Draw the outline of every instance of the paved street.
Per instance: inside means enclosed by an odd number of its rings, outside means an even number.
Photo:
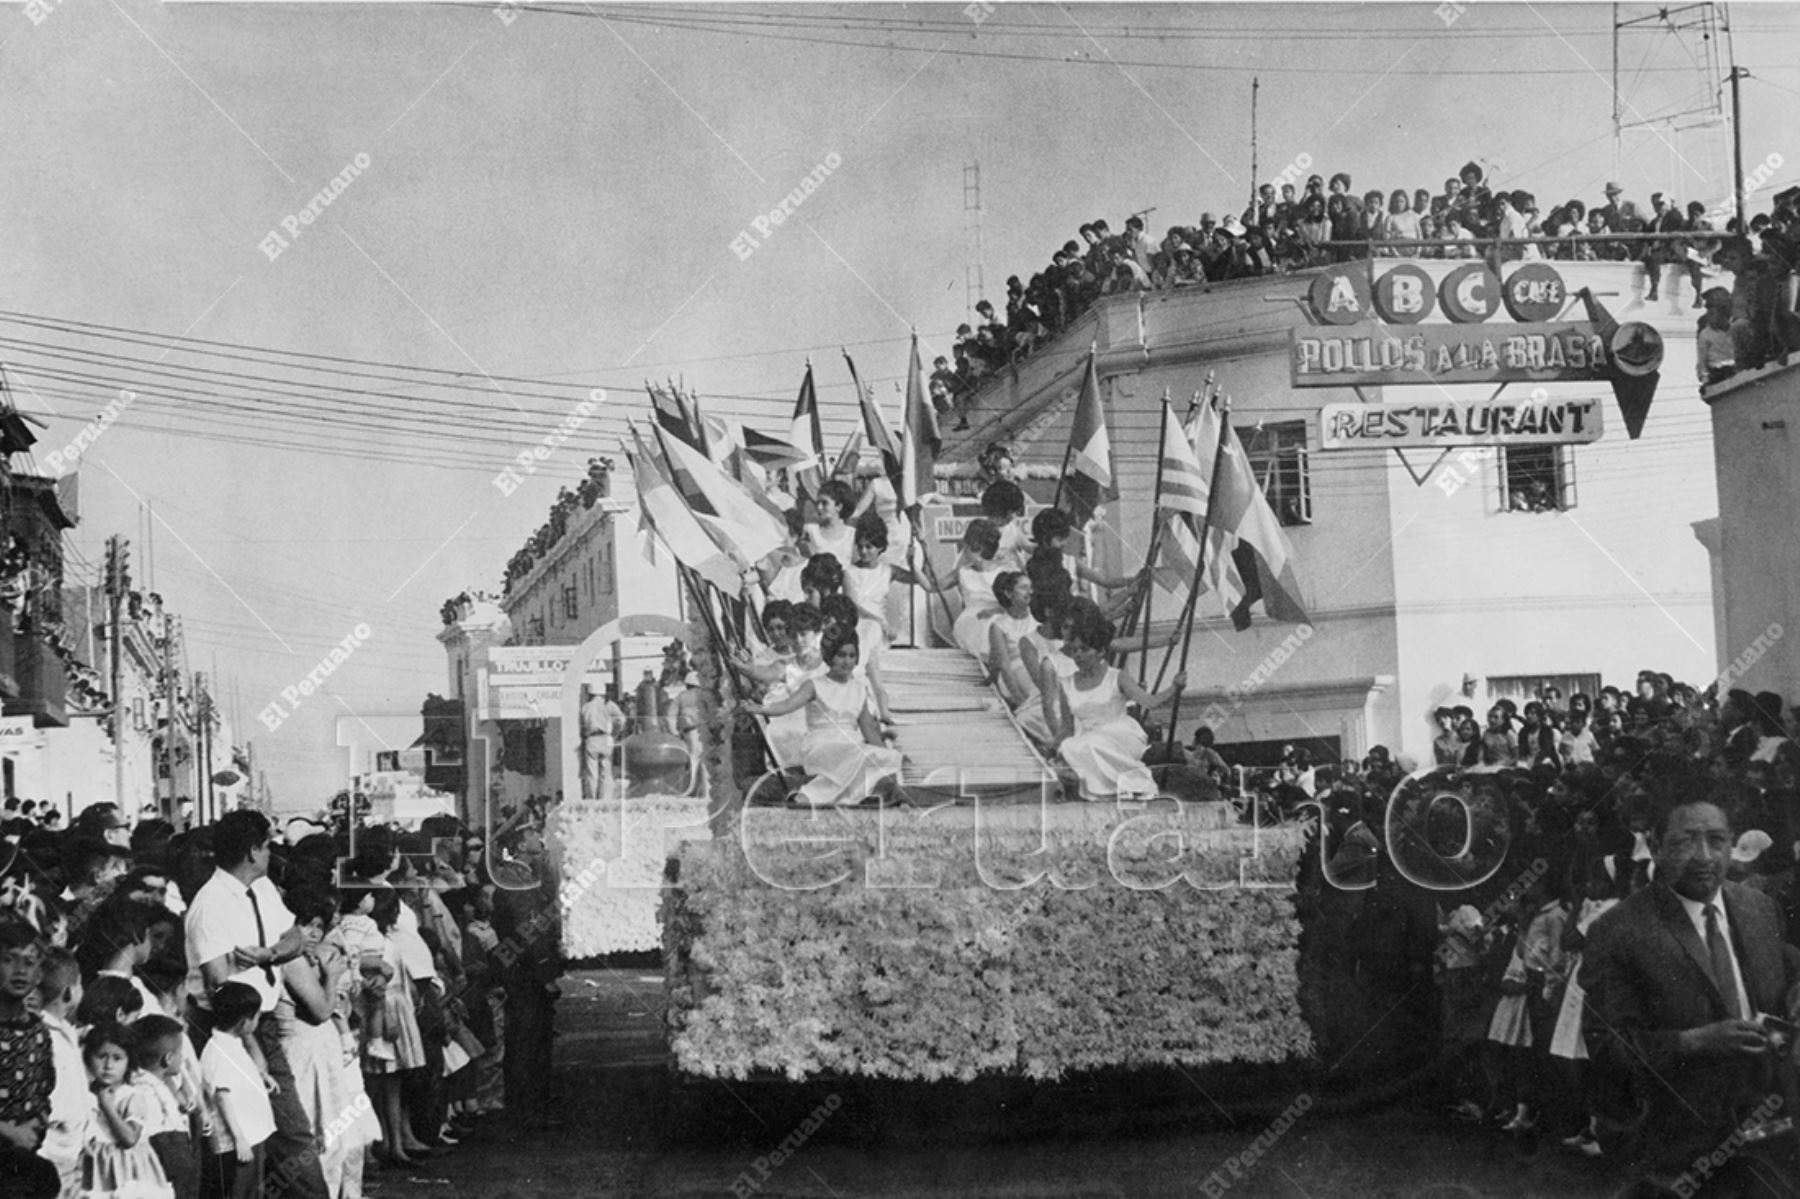
[[[734,1193],[792,1197],[911,1196],[1264,1196],[1294,1199],[1364,1196],[1398,1199],[1525,1199],[1546,1196],[1601,1199],[1614,1189],[1602,1164],[1575,1158],[1559,1145],[1529,1145],[1477,1130],[1456,1128],[1405,1104],[1359,1117],[1302,1113],[1284,1136],[1235,1180],[1223,1165],[1269,1129],[1270,1119],[1223,1131],[1204,1099],[1170,1110],[1106,1118],[1074,1088],[1037,1088],[1025,1102],[1032,1111],[1001,1110],[966,1088],[915,1089],[906,1105],[844,1088],[842,1104],[791,1157],[762,1176],[756,1168],[831,1091],[767,1086],[703,1088],[672,1102],[658,1028],[660,980],[648,970],[614,970],[569,976],[559,1014],[557,1085],[568,1127],[511,1141],[498,1129],[484,1130],[450,1156],[404,1178],[386,1176],[378,1199],[452,1195],[474,1199],[536,1199],[540,1196],[714,1196]],[[1056,1127],[1052,1135],[993,1135],[995,1127]],[[1209,1192],[1203,1185],[1214,1170],[1225,1189]]]

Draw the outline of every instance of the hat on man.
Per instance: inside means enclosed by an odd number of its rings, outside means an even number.
[[[1244,226],[1236,215],[1232,214],[1227,217],[1220,227],[1224,231],[1234,237],[1241,237],[1245,232]]]
[[[1622,194],[1623,190],[1616,182],[1609,182],[1605,186],[1603,190],[1608,197],[1612,197]]]

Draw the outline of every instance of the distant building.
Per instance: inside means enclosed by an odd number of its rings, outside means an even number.
[[[1643,667],[1702,682],[1716,670],[1710,563],[1692,528],[1716,512],[1712,431],[1696,397],[1694,314],[1684,277],[1667,270],[1661,300],[1646,305],[1641,264],[1555,262],[1568,294],[1591,287],[1620,322],[1646,321],[1666,343],[1659,388],[1642,439],[1630,442],[1606,382],[1547,383],[1546,402],[1601,399],[1605,436],[1592,444],[1446,450],[1326,449],[1320,414],[1327,403],[1487,402],[1494,385],[1297,386],[1295,334],[1329,334],[1308,313],[1309,292],[1320,270],[1105,297],[1020,364],[993,375],[974,398],[969,432],[948,433],[942,459],[966,466],[992,441],[1011,441],[1021,464],[1060,469],[1090,346],[1094,347],[1121,494],[1093,537],[1094,564],[1112,575],[1137,570],[1149,543],[1161,398],[1169,393],[1179,417],[1211,376],[1231,403],[1230,418],[1295,549],[1297,574],[1314,631],[1297,654],[1274,653],[1296,628],[1270,621],[1258,605],[1252,629],[1236,633],[1212,596],[1201,597],[1179,733],[1184,739],[1209,711],[1221,744],[1244,765],[1271,762],[1284,743],[1307,743],[1318,761],[1362,756],[1375,743],[1429,762],[1437,705],[1528,697],[1546,683],[1591,693],[1603,682],[1628,684]],[[1378,278],[1404,264],[1423,269],[1434,289],[1458,262],[1380,258],[1356,266]],[[1441,306],[1396,333],[1448,335]],[[1513,382],[1504,398],[1524,402],[1533,385]],[[943,541],[960,531],[960,521],[926,533]],[[1509,315],[1500,311],[1491,332],[1504,340]],[[1177,616],[1171,602],[1155,613],[1159,627]],[[1579,301],[1563,320],[1585,320]]]
[[[451,745],[446,723],[454,703],[467,739],[456,794],[466,818],[481,819],[469,806],[491,786],[510,803],[530,794],[552,794],[565,788],[557,755],[555,681],[548,675],[516,691],[535,706],[513,708],[489,684],[493,659],[531,647],[574,647],[622,615],[650,613],[674,616],[681,610],[673,561],[660,547],[654,564],[641,551],[634,503],[613,498],[613,469],[610,460],[594,459],[580,488],[562,490],[548,520],[506,564],[502,595],[464,594],[445,602],[439,640],[447,653],[448,694],[428,700],[419,748]],[[644,667],[660,664],[660,652],[622,645],[610,656],[595,684],[629,690]],[[448,790],[450,765],[447,757],[432,785]]]

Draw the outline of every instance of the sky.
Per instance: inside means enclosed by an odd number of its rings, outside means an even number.
[[[1614,139],[1611,4],[1396,4],[597,6],[262,4],[74,0],[57,8],[0,7],[0,61],[12,93],[0,121],[12,168],[1,174],[0,362],[16,404],[45,422],[37,468],[80,472],[81,524],[68,537],[70,582],[95,582],[108,534],[131,538],[133,570],[182,616],[190,668],[212,672],[283,809],[317,807],[345,778],[337,721],[412,712],[447,683],[437,609],[464,588],[497,591],[504,566],[594,454],[615,454],[625,419],[645,412],[644,380],[680,377],[716,412],[779,429],[811,355],[832,440],[855,419],[842,345],[889,403],[916,330],[928,361],[966,316],[970,239],[964,167],[979,163],[981,258],[988,296],[1000,302],[1007,274],[1030,275],[1084,221],[1149,209],[1151,232],[1241,208],[1251,191],[1251,80],[1256,79],[1257,174],[1350,171],[1358,188],[1432,188],[1472,157],[1548,205],[1618,180],[1641,204],[1653,190],[1711,203],[1729,192],[1727,135],[1705,115],[1718,92],[1700,28],[1657,28],[1652,5],[1621,5],[1620,95],[1629,130]],[[1800,8],[1731,5],[1747,172],[1764,163],[1762,197],[1800,178]],[[493,479],[597,388],[602,410],[509,495]],[[271,732],[255,717],[364,623],[369,633],[327,683]],[[136,396],[76,462],[49,460],[124,389]],[[777,225],[769,213],[822,164],[829,174]]]

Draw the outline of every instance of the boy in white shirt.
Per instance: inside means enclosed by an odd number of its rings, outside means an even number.
[[[38,988],[42,1017],[51,1037],[55,1077],[50,1116],[38,1155],[55,1164],[61,1177],[60,1199],[77,1199],[81,1188],[80,1159],[91,1101],[87,1072],[72,1017],[83,995],[78,963],[67,949],[53,948],[45,953]]]
[[[223,1194],[228,1199],[252,1199],[261,1192],[264,1144],[275,1131],[273,1111],[262,1071],[251,1059],[243,1040],[254,1031],[263,1000],[255,988],[243,983],[225,982],[214,992],[212,1000],[214,1031],[201,1054],[201,1067],[214,1129],[214,1148]]]

